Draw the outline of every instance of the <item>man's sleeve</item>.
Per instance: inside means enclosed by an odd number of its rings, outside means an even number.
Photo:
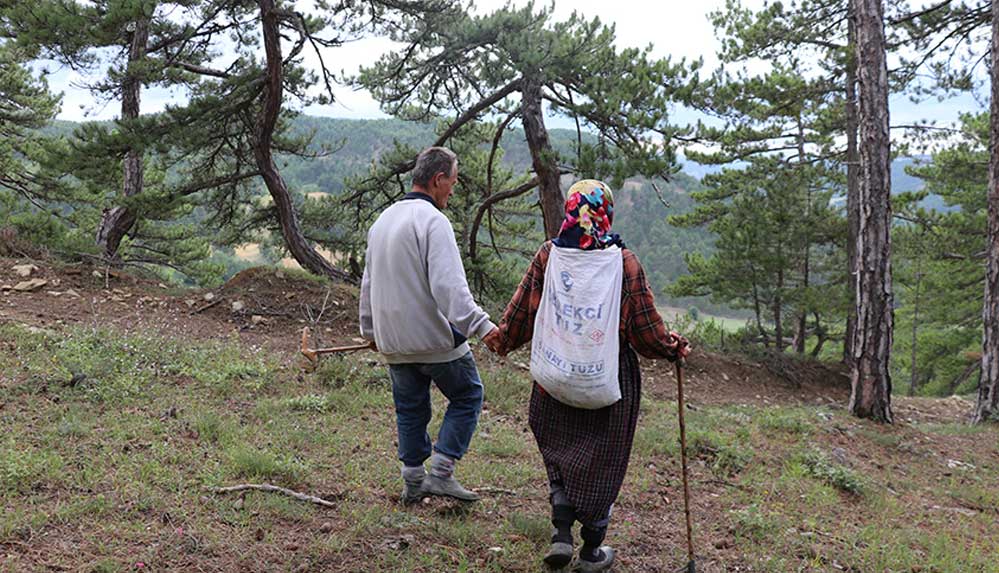
[[[461,258],[450,222],[443,215],[430,220],[428,232],[427,269],[431,293],[439,310],[450,323],[462,334],[469,338],[473,336],[482,337],[496,327],[489,319],[489,315],[476,304],[468,286]]]
[[[359,306],[359,314],[360,332],[363,339],[370,340],[374,340],[372,311],[371,307],[370,278],[367,266],[366,264],[361,283]]]

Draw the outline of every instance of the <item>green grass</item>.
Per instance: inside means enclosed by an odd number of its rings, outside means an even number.
[[[133,571],[140,560],[151,570],[360,570],[428,573],[440,571],[536,572],[550,534],[546,474],[526,419],[531,386],[527,374],[510,366],[482,368],[486,404],[470,451],[458,466],[458,476],[467,486],[492,488],[471,508],[441,501],[401,509],[393,401],[386,369],[359,355],[323,360],[314,371],[301,371],[264,352],[253,354],[236,340],[214,342],[168,339],[149,334],[70,328],[56,335],[33,332],[9,324],[0,326],[0,339],[14,343],[17,352],[0,349],[0,420],[6,433],[0,441],[0,556],[0,571],[42,570],[51,565],[82,571]],[[991,461],[999,452],[995,429],[952,424],[899,427],[887,432],[876,426],[858,423],[841,410],[783,406],[757,407],[700,404],[686,413],[696,534],[705,561],[759,571],[912,571],[998,571],[993,559],[999,539],[993,524],[999,484]],[[644,396],[630,466],[608,540],[622,552],[618,572],[677,569],[683,558],[676,404]],[[330,499],[336,507],[328,509],[270,493],[214,495],[205,486],[268,482]],[[965,449],[951,454],[978,467],[940,479],[945,463],[931,454],[908,454],[902,444],[920,444],[925,436]],[[447,401],[434,391],[431,435],[439,427]],[[848,449],[849,466],[834,461],[835,447]],[[66,384],[75,371],[87,376],[75,386]],[[721,538],[733,545],[726,553],[714,548]],[[844,428],[851,432],[850,445],[837,442]],[[858,460],[878,461],[884,468],[854,464]]]
[[[863,479],[853,470],[833,461],[824,452],[814,449],[807,449],[796,454],[792,457],[790,463],[795,473],[816,479],[843,492],[851,494],[861,494],[864,489]]]

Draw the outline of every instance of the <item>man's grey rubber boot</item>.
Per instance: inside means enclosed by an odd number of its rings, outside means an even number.
[[[404,467],[402,473],[404,484],[404,489],[401,498],[403,505],[412,505],[418,503],[427,495],[423,487],[426,476],[425,468],[421,465],[416,467]]]
[[[581,558],[577,559],[572,569],[573,572],[588,573],[597,573],[607,571],[613,564],[615,557],[615,551],[609,546],[602,546],[598,549],[603,552],[604,556],[602,560],[595,562],[588,561]]]
[[[423,492],[429,495],[449,497],[467,502],[473,502],[479,500],[479,496],[475,493],[466,489],[453,477],[444,478],[430,474],[425,479],[423,483]]]
[[[572,559],[574,550],[572,544],[564,542],[553,542],[543,560],[547,565],[553,568],[561,568],[569,564]]]
[[[480,497],[475,493],[464,488],[453,476],[455,460],[439,452],[434,452],[431,458],[430,472],[423,483],[423,489],[425,493],[430,495],[450,497],[467,502],[477,501]]]

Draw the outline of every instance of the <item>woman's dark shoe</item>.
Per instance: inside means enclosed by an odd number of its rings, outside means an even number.
[[[547,553],[543,559],[546,564],[553,568],[561,568],[569,564],[572,559],[574,550],[572,543],[560,542],[557,541],[552,543]]]
[[[596,561],[591,561],[581,558],[577,559],[572,569],[574,572],[587,573],[598,573],[606,571],[612,566],[615,556],[614,550],[609,546],[601,546],[597,552],[597,556],[601,558]]]

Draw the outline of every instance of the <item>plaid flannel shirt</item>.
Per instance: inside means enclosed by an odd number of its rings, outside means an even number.
[[[623,275],[620,328],[620,338],[642,356],[648,358],[663,358],[676,362],[682,345],[686,347],[686,340],[675,333],[667,331],[664,323],[655,306],[654,297],[638,258],[631,250],[623,249]],[[499,324],[505,351],[513,351],[532,339],[536,313],[542,299],[545,272],[552,243],[546,240],[533,258],[518,288],[507,307]]]

